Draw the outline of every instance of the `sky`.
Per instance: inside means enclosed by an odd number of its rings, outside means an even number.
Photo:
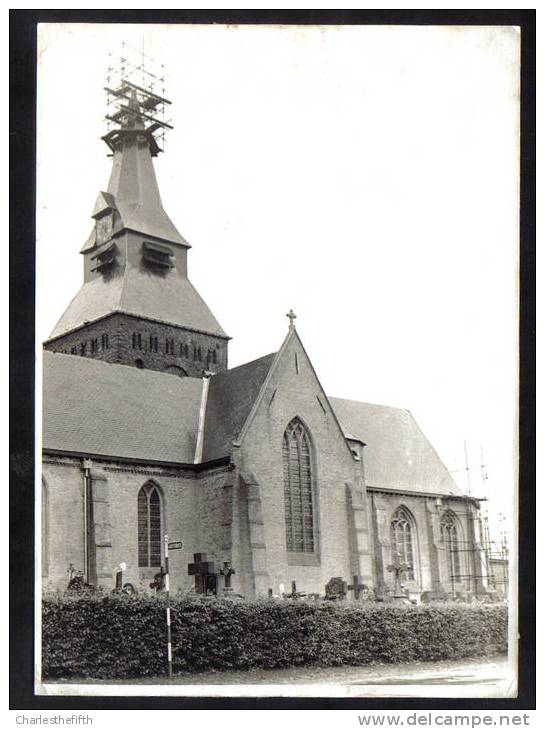
[[[276,26],[172,26],[48,24],[39,27],[37,213],[37,340],[45,340],[83,280],[83,260],[78,254],[92,227],[91,213],[98,193],[107,187],[111,162],[101,136],[106,133],[104,88],[108,65],[120,55],[123,42],[146,51],[165,72],[173,128],[155,165],[165,209],[191,246],[188,275],[230,337],[230,367],[278,350],[288,330],[287,310],[295,309],[297,329],[327,394],[409,409],[465,493],[487,497],[493,534],[515,525],[518,325],[518,116],[519,32],[513,27]]]

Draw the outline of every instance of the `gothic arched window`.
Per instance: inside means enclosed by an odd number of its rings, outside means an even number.
[[[443,516],[441,523],[441,537],[444,544],[447,563],[448,575],[451,582],[460,582],[460,560],[459,553],[458,532],[456,520],[455,516],[451,511],[447,511]]]
[[[400,506],[395,512],[390,526],[391,538],[392,558],[395,564],[397,560],[410,566],[404,576],[407,580],[415,580],[413,541],[411,519],[407,510]]]
[[[138,496],[138,559],[140,567],[159,567],[161,563],[161,540],[162,508],[161,497],[158,487],[153,483],[147,483],[140,490]]]
[[[298,419],[294,419],[288,426],[284,434],[283,443],[283,464],[286,541],[287,551],[311,553],[315,551],[311,461],[309,438],[303,425]]]

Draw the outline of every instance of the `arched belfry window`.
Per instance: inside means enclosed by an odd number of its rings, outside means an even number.
[[[140,567],[159,567],[161,563],[162,500],[158,487],[151,482],[144,485],[140,490],[138,496],[138,551]]]
[[[457,522],[455,515],[451,511],[447,511],[443,516],[441,520],[441,537],[444,545],[449,579],[452,582],[460,582],[461,575],[460,570],[459,541]]]
[[[309,437],[303,425],[298,419],[294,419],[288,426],[284,434],[283,443],[283,465],[286,541],[288,551],[293,552],[312,553],[315,549],[314,520],[313,510],[311,457]]]
[[[392,556],[393,562],[399,561],[408,565],[408,571],[403,575],[405,579],[411,580],[415,580],[415,565],[414,560],[413,537],[412,519],[408,511],[403,507],[399,507],[394,514],[390,525]]]

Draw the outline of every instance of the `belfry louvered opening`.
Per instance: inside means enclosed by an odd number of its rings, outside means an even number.
[[[303,425],[298,419],[294,419],[288,426],[284,434],[283,443],[283,469],[286,539],[286,547],[289,552],[313,553],[315,549],[311,448],[308,435]]]
[[[173,259],[174,255],[172,251],[169,247],[155,243],[145,241],[143,244],[143,249],[142,258],[145,263],[153,267],[157,267],[167,269],[174,267]]]
[[[117,253],[117,248],[115,242],[112,241],[90,258],[95,261],[94,267],[90,271],[94,271],[98,270],[103,271],[109,268],[115,261]]]

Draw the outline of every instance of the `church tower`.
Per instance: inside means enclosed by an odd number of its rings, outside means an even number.
[[[178,231],[163,208],[152,159],[161,151],[158,142],[165,130],[173,127],[164,120],[164,110],[169,101],[154,91],[152,84],[135,84],[129,67],[121,66],[119,83],[106,88],[111,109],[107,117],[111,127],[103,139],[111,151],[113,166],[107,190],[99,193],[92,215],[95,225],[81,251],[84,261],[84,282],[44,345],[45,349],[184,376],[199,377],[206,371],[216,373],[226,370],[228,365],[228,337],[187,277],[187,257],[190,246]],[[145,74],[143,62],[137,69]]]

